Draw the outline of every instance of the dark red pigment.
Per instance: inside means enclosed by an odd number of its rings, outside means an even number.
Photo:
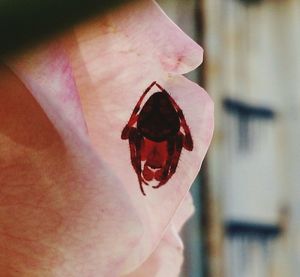
[[[181,109],[167,91],[154,81],[144,92],[137,103],[128,122],[122,131],[121,138],[124,140],[129,140],[130,153],[132,165],[137,175],[142,194],[146,195],[143,188],[143,184],[148,185],[148,182],[154,179],[159,183],[151,187],[158,188],[166,184],[176,171],[182,148],[192,152],[193,146],[193,142],[189,128],[186,122],[185,118]],[[146,95],[154,85],[158,87],[160,91],[153,93],[142,107],[141,105]]]

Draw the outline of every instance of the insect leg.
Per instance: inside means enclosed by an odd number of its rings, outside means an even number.
[[[170,172],[170,169],[172,162],[175,149],[175,145],[174,138],[172,138],[168,140],[168,157],[165,165],[163,169],[162,170],[162,174],[161,174],[159,179],[160,181],[158,185],[152,187],[154,188],[158,188],[165,184],[170,178],[171,176],[169,172]]]
[[[122,132],[121,137],[123,139],[128,139],[129,135],[129,131],[131,127],[135,124],[138,118],[138,113],[140,109],[141,104],[143,100],[146,95],[150,90],[156,83],[155,81],[151,83],[149,87],[146,88],[146,89],[140,98],[135,107],[128,122],[124,128]]]
[[[170,164],[168,167],[168,172],[157,186],[152,187],[154,188],[158,188],[165,184],[173,175],[176,171],[178,164],[179,160],[183,145],[184,135],[180,132],[178,135],[177,139],[176,137],[175,148],[174,152],[172,155],[170,160]]]
[[[181,153],[183,147],[184,135],[180,132],[178,135],[176,143],[176,148],[172,162],[170,168],[170,173],[168,173],[172,176],[176,171],[178,164]]]
[[[141,162],[141,151],[142,137],[135,128],[131,128],[129,132],[129,144],[130,148],[131,162],[134,169],[137,175],[141,191],[143,195],[146,195],[143,188],[143,181],[145,184],[145,182],[142,177]]]
[[[183,142],[183,146],[186,150],[191,151],[193,150],[193,141],[191,135],[190,130],[187,124],[183,113],[181,109],[172,97],[168,93],[168,96],[173,105],[177,112],[178,116],[180,120],[180,123],[183,129],[185,134]]]
[[[164,88],[163,90],[163,87],[156,82],[155,81],[155,85],[163,92],[166,92]]]

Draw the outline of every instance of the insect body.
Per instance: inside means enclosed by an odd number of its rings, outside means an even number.
[[[130,153],[132,165],[137,175],[141,191],[145,195],[143,184],[148,185],[148,183],[154,179],[159,183],[151,187],[158,188],[167,183],[168,181],[176,171],[182,149],[183,148],[192,152],[193,146],[193,142],[189,128],[186,122],[182,111],[174,100],[167,91],[162,88],[158,83],[153,82],[144,92],[137,103],[129,120],[122,132],[121,138],[129,140]],[[141,105],[146,95],[155,84],[160,91],[153,93],[148,99],[141,109]]]

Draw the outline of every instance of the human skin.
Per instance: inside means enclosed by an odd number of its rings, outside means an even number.
[[[163,260],[172,254],[178,265],[176,269],[177,275],[182,259],[182,244],[177,234],[182,224],[191,213],[192,207],[176,220],[176,216],[186,206],[190,207],[191,203],[186,201],[189,187],[197,174],[211,139],[213,126],[213,105],[207,94],[199,86],[179,75],[192,70],[202,62],[202,49],[173,24],[152,1],[141,1],[137,4],[127,6],[106,16],[96,18],[77,27],[72,32],[22,53],[7,61],[1,66],[0,103],[5,103],[0,110],[0,249],[0,271],[5,276],[136,276],[145,270],[143,266],[154,266],[158,276],[164,276]],[[176,174],[161,189],[146,188],[146,197],[141,194],[136,175],[130,163],[128,142],[121,140],[120,135],[141,93],[153,80],[157,80],[174,98],[183,110],[194,140],[194,148],[192,152],[183,151]]]
[[[84,142],[79,140],[70,142],[66,146],[66,140],[62,138],[28,90],[12,71],[5,66],[1,66],[1,75],[4,79],[1,83],[1,103],[5,103],[1,110],[1,127],[0,152],[1,180],[0,217],[1,226],[0,239],[0,271],[3,276],[106,276],[105,268],[114,274],[106,263],[108,261],[118,263],[128,245],[133,245],[139,241],[141,231],[136,213],[128,202],[124,193],[115,194],[116,187],[119,182],[103,163]],[[110,236],[110,234],[119,232],[126,233],[126,238],[118,236]],[[111,249],[110,253],[101,251],[105,247]],[[111,246],[115,244],[119,245],[114,252]],[[117,216],[117,221],[112,220],[111,215]],[[101,257],[107,255],[112,257],[104,259]],[[114,198],[115,202],[105,200]],[[102,230],[104,224],[108,229]],[[70,147],[74,143],[77,147]]]

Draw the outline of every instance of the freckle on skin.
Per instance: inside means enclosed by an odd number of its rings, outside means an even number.
[[[179,68],[178,67],[181,63],[184,57],[182,56],[184,55],[181,55],[177,57],[177,62],[175,66],[175,68]]]
[[[185,54],[184,49],[183,51],[176,53],[172,53],[168,55],[170,56],[165,56],[160,58],[160,60],[162,64],[165,68],[165,70],[172,71],[170,72],[175,71],[183,64],[185,57],[184,52]]]

